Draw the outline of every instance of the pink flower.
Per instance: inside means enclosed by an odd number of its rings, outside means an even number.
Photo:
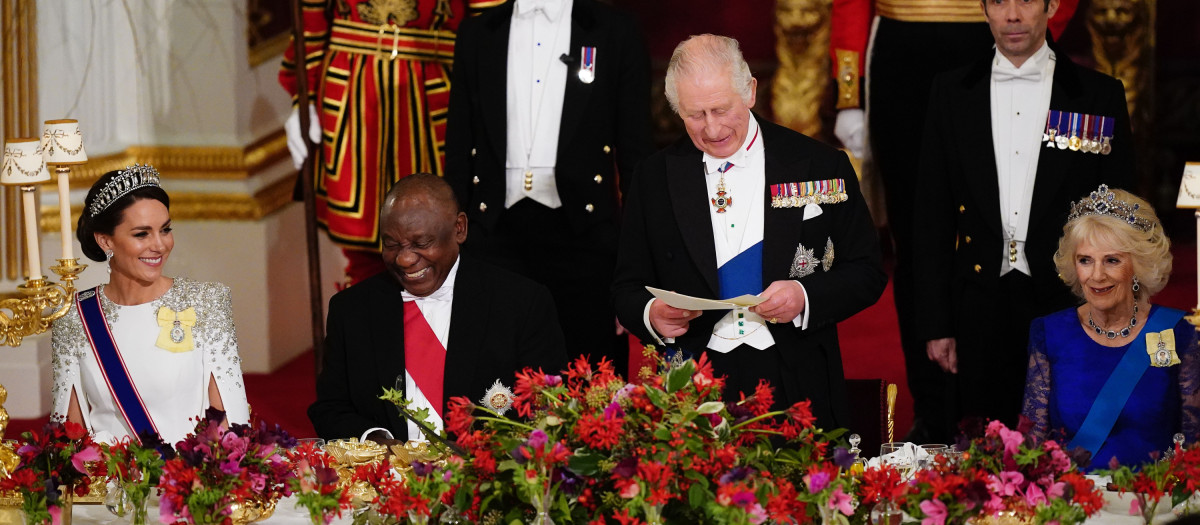
[[[1007,427],[1001,422],[997,420],[992,420],[994,421],[990,421],[986,428],[985,435],[989,437],[995,437],[999,435],[1001,429],[1007,429]]]
[[[1132,516],[1141,516],[1141,505],[1139,499],[1135,497],[1131,500],[1129,514]]]
[[[619,494],[622,498],[631,499],[638,496],[640,492],[640,485],[636,482],[632,480],[626,480],[627,482],[624,486],[620,488]],[[622,483],[618,483],[619,486]]]
[[[1016,454],[1019,450],[1019,446],[1024,442],[1024,435],[1019,432],[1007,429],[1008,428],[1000,428],[999,433],[1000,437],[1004,445],[1005,456],[1009,457]]]
[[[1052,484],[1046,492],[1046,497],[1050,500],[1062,498],[1064,496],[1066,483],[1062,482],[1058,482]]]
[[[837,509],[843,514],[848,516],[854,513],[851,496],[843,492],[842,487],[838,486],[834,490],[830,497],[828,504],[830,509]]]
[[[756,502],[752,507],[747,510],[749,521],[752,525],[758,525],[766,521],[767,515],[765,510],[762,505]]]
[[[818,471],[804,476],[804,480],[808,486],[810,493],[816,493],[822,491],[828,486],[830,479],[829,473],[822,471]]]
[[[71,460],[72,464],[77,471],[84,474],[88,473],[85,462],[98,461],[102,459],[100,452],[99,447],[95,445],[90,445],[72,455]]]
[[[1006,510],[1006,506],[1003,500],[995,494],[992,494],[990,498],[983,506],[986,514],[994,515],[1002,511]]]
[[[1010,496],[1014,495],[1024,481],[1024,476],[1019,472],[1005,471],[1000,473],[999,477],[992,475],[989,478],[987,485],[989,490],[998,495],[1003,496]]]
[[[1025,501],[1029,506],[1034,507],[1048,502],[1045,492],[1036,484],[1030,483],[1026,489],[1025,496]]]
[[[945,504],[939,500],[933,499],[920,502],[920,509],[926,516],[921,523],[923,525],[944,525],[948,514],[947,508]]]
[[[61,525],[61,508],[55,505],[50,505],[47,509],[51,517],[52,525]]]

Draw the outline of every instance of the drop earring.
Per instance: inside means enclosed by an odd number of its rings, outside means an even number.
[[[108,250],[104,252],[108,265],[107,267],[107,271],[111,276],[111,261],[113,257],[114,252],[112,250]]]
[[[1133,278],[1132,287],[1132,291],[1136,293],[1140,291],[1140,284],[1138,279],[1135,275]]]

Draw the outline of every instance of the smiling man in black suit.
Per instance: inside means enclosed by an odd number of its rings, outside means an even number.
[[[838,150],[752,114],[756,83],[734,39],[700,34],[678,45],[667,69],[666,98],[683,121],[688,135],[650,157],[638,167],[626,204],[614,288],[617,310],[623,324],[645,341],[666,340],[690,355],[708,354],[716,374],[727,376],[725,397],[736,401],[740,391],[750,396],[761,379],[775,386],[775,407],[785,407],[808,398],[819,426],[830,429],[850,424],[836,324],[877,301],[886,284],[875,229],[847,156]],[[673,308],[650,294],[646,285],[703,298],[720,299],[755,293],[766,300],[749,310],[699,312]]]
[[[1033,319],[1078,303],[1076,299],[1060,281],[1052,261],[1071,201],[1103,184],[1127,189],[1133,182],[1133,146],[1123,87],[1118,80],[1074,64],[1047,36],[1047,20],[1056,13],[1060,0],[984,0],[981,6],[997,47],[965,67],[937,76],[932,86],[916,188],[913,245],[917,335],[926,342],[927,356],[953,375],[950,407],[957,417],[984,417],[1015,425],[1024,390],[1029,326]]]
[[[394,406],[379,399],[383,388],[401,385],[414,408],[429,408],[436,431],[442,428],[443,409],[450,397],[465,396],[477,403],[497,380],[511,387],[515,373],[526,366],[556,372],[566,367],[565,345],[549,292],[543,287],[520,276],[459,254],[459,246],[467,236],[467,217],[458,208],[452,189],[439,177],[422,172],[401,179],[389,191],[380,212],[383,258],[388,270],[336,294],[330,301],[324,369],[317,382],[317,400],[307,411],[317,433],[327,439],[358,437],[383,442],[421,438],[416,427],[402,418]]]

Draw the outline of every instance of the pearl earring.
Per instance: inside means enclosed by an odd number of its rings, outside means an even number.
[[[111,261],[113,257],[114,252],[112,250],[108,250],[104,252],[106,258],[106,262],[108,262],[107,272],[111,275]]]

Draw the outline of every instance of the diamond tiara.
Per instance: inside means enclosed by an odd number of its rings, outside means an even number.
[[[127,194],[137,189],[145,187],[160,187],[160,176],[158,171],[150,165],[143,165],[135,164],[120,171],[100,189],[93,202],[88,209],[89,216],[94,218],[112,204]]]
[[[1116,198],[1116,195],[1110,192],[1108,186],[1103,184],[1095,191],[1091,192],[1089,196],[1073,203],[1067,219],[1070,222],[1087,215],[1107,215],[1117,218],[1139,230],[1145,232],[1150,231],[1154,225],[1152,221],[1136,214],[1140,207],[1137,203],[1131,204]]]

